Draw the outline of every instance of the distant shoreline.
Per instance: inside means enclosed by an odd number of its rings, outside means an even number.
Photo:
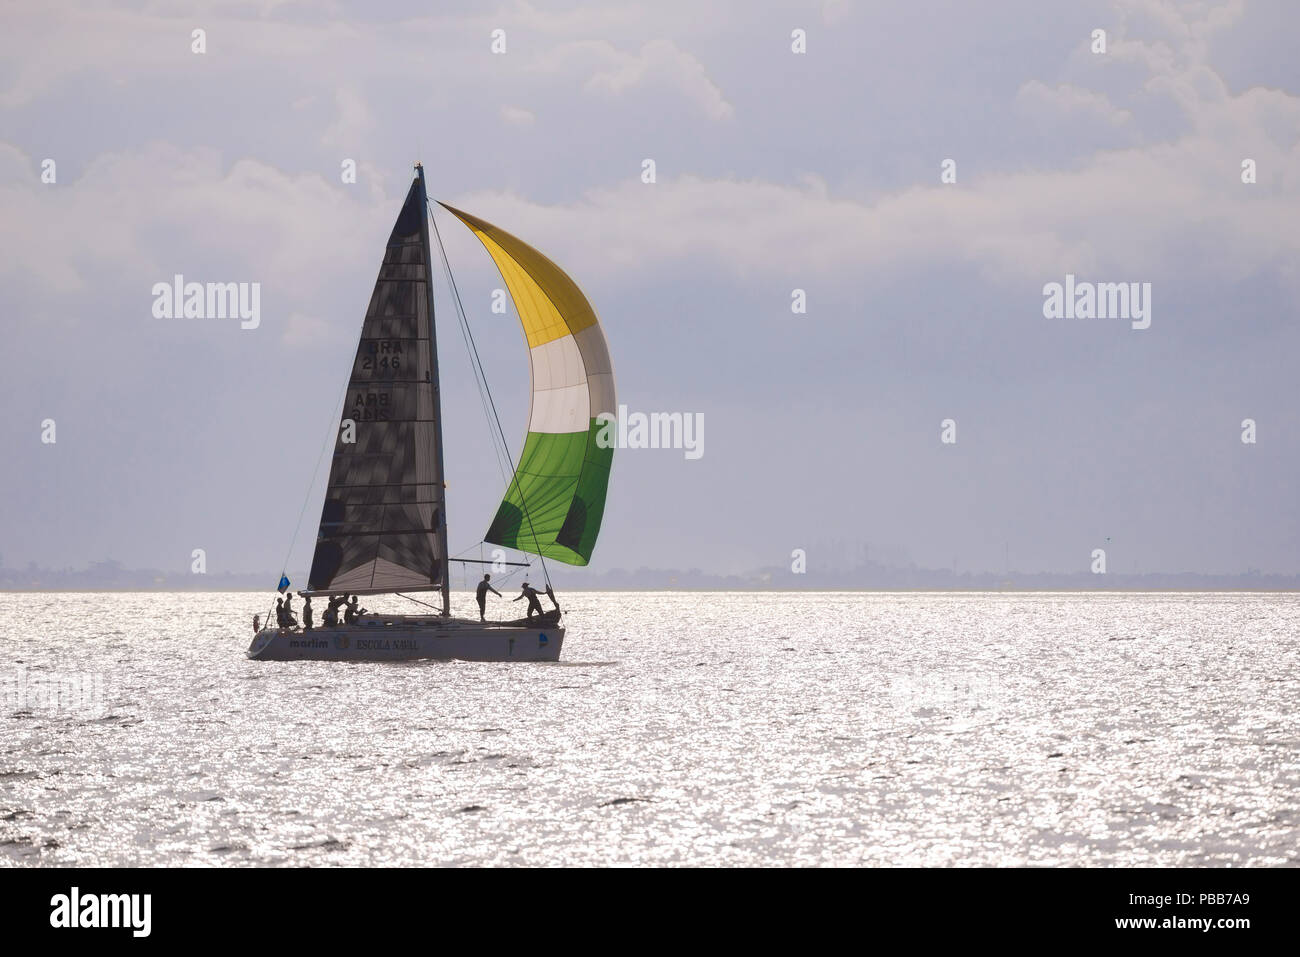
[[[549,570],[548,582],[560,592],[669,593],[748,593],[756,595],[787,593],[1112,593],[1300,593],[1300,574],[1263,571],[1254,567],[1226,572],[1113,570],[1097,574],[1081,568],[1071,571],[1034,571],[1012,568],[999,571],[967,571],[868,561],[859,563],[830,561],[797,570],[792,566],[765,565],[729,573],[708,572],[699,568],[611,567],[597,571],[552,565],[547,568],[513,568],[493,576],[498,588],[515,588],[531,576],[540,581]],[[0,593],[273,593],[282,574],[225,570],[192,574],[180,569],[129,568],[110,558],[82,568],[49,568],[30,563],[24,568],[0,567]],[[451,589],[472,591],[483,568],[451,569]],[[292,592],[305,585],[310,575],[304,568],[287,570]]]

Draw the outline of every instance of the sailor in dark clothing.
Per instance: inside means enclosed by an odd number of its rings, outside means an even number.
[[[330,596],[326,611],[323,616],[323,624],[327,627],[337,627],[338,623],[338,607],[342,600],[340,596]]]
[[[292,627],[296,624],[296,620],[293,615],[291,607],[286,599],[277,599],[275,613],[278,627],[283,628],[288,628]]]
[[[311,599],[309,595],[304,599],[303,616],[304,630],[313,630],[313,615],[311,605]]]
[[[540,615],[544,613],[538,598],[538,592],[530,586],[529,582],[524,582],[522,585],[521,595],[512,601],[517,601],[526,598],[528,599],[527,618],[531,618],[534,612]]]
[[[367,613],[365,609],[358,609],[358,596],[353,595],[348,603],[344,607],[345,624],[351,625],[355,623],[359,615]]]
[[[480,620],[485,622],[486,596],[487,592],[491,591],[499,597],[504,597],[496,589],[489,584],[490,580],[490,574],[485,574],[482,581],[478,583],[476,591],[476,598],[480,611]]]
[[[296,617],[294,616],[291,604],[292,599],[292,595],[286,595],[284,602],[284,611],[286,627],[295,627],[298,623]]]

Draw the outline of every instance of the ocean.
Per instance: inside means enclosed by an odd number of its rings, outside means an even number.
[[[350,664],[247,661],[252,616],[271,604],[261,593],[0,594],[0,862],[9,865],[1089,865],[1268,866],[1300,863],[1300,671],[1296,639],[1300,595],[1258,593],[561,593],[568,629],[560,664],[445,663]],[[456,593],[457,613],[473,613],[472,594]]]

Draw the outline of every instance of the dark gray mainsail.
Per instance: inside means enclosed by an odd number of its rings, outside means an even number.
[[[363,324],[335,446],[307,592],[367,594],[401,591],[442,590],[444,616],[448,611],[445,495],[436,337],[434,325],[427,204],[422,167],[418,169],[390,237]]]

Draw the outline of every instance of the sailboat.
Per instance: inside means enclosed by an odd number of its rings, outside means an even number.
[[[615,416],[615,387],[608,347],[596,313],[576,283],[546,256],[505,230],[445,203],[439,204],[479,238],[500,273],[513,300],[529,350],[532,392],[527,433],[515,467],[501,432],[501,444],[513,473],[483,541],[539,556],[553,609],[512,621],[485,622],[451,615],[448,566],[455,560],[448,554],[443,451],[443,426],[432,276],[431,224],[465,333],[469,329],[427,194],[423,167],[416,163],[413,180],[387,242],[350,371],[307,587],[297,593],[305,598],[439,592],[442,606],[422,615],[360,614],[353,621],[309,628],[271,625],[257,629],[247,657],[264,660],[371,660],[448,659],[487,661],[554,661],[560,658],[565,630],[544,563],[549,559],[577,566],[589,563],[602,521],[613,454],[612,443],[597,441],[605,417]]]

